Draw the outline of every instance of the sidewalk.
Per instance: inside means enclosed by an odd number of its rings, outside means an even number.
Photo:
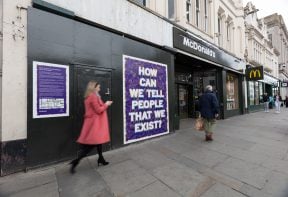
[[[19,173],[0,178],[0,196],[39,197],[77,197],[95,196],[108,197],[114,196],[145,197],[174,197],[183,196],[195,197],[199,196],[204,197],[288,197],[288,109],[281,107],[281,113],[277,114],[273,112],[268,113],[260,112],[243,115],[224,120],[218,121],[216,128],[213,142],[204,142],[204,133],[193,130],[193,123],[190,119],[182,121],[180,130],[172,134],[145,142],[135,144],[119,149],[104,153],[105,158],[111,163],[107,166],[97,167],[97,156],[92,156],[84,160],[77,169],[77,174],[70,175],[68,162],[23,173]]]

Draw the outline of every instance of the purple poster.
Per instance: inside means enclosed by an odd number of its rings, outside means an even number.
[[[123,96],[124,130],[124,144],[130,143],[150,138],[162,135],[169,133],[168,104],[167,65],[142,59],[137,58],[124,55],[123,58]]]
[[[51,64],[50,63],[36,62],[34,60],[33,65],[33,118],[43,118],[54,117],[69,116],[69,67],[65,65]]]

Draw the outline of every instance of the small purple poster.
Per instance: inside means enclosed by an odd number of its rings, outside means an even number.
[[[124,144],[135,142],[169,133],[168,92],[167,65],[160,63],[150,61],[129,56],[123,55],[123,96],[124,130]]]
[[[56,117],[69,116],[69,67],[66,65],[61,65],[34,61],[33,64],[33,118],[43,118]]]

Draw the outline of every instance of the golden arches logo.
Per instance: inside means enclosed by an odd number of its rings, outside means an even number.
[[[249,78],[252,78],[253,75],[253,78],[256,78],[258,73],[258,77],[261,78],[261,74],[260,70],[256,69],[258,70],[251,70],[249,73]]]

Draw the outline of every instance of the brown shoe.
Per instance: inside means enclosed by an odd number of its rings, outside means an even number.
[[[204,140],[209,141],[213,141],[212,134],[208,135],[206,135],[206,139]]]

